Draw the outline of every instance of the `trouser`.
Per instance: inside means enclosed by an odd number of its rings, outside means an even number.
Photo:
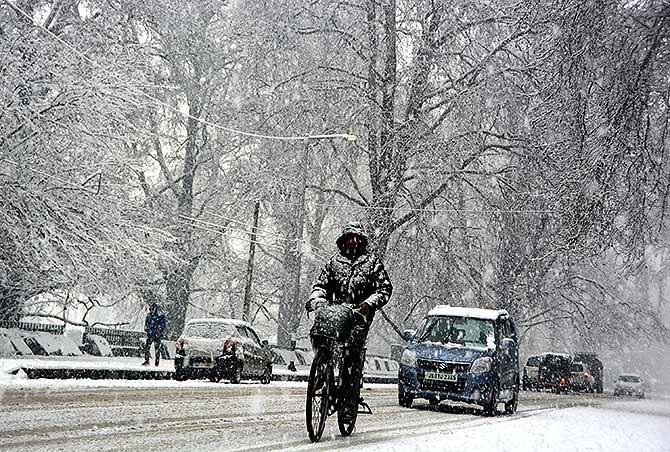
[[[160,358],[161,340],[160,336],[147,336],[145,350],[145,363],[149,363],[150,359],[150,355],[151,345],[155,343],[155,365],[159,365]]]
[[[352,409],[358,405],[358,401],[363,380],[363,373],[365,354],[365,345],[370,325],[368,322],[362,322],[355,325],[352,331],[350,340],[346,343],[343,351],[344,355],[343,364],[343,378],[341,379],[343,386],[341,389],[345,396],[345,400],[350,400],[353,404]]]

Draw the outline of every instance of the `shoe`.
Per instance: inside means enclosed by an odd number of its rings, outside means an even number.
[[[142,363],[142,366],[148,366],[151,364],[147,361],[146,361]]]
[[[338,420],[339,420],[344,424],[350,424],[353,420],[353,414],[351,406],[346,408],[341,408],[340,412],[338,414]]]
[[[156,368],[157,367],[159,366],[159,362],[157,360],[155,363]]]

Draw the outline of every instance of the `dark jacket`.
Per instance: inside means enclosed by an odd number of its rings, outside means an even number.
[[[389,301],[393,288],[383,264],[377,256],[367,251],[367,237],[359,224],[352,224],[345,227],[337,242],[340,252],[330,258],[315,281],[308,303],[308,308],[315,309],[318,302],[347,303],[358,305],[365,302],[371,307],[373,311],[383,306]],[[343,242],[345,237],[352,234],[358,235],[364,240],[361,254],[353,260],[345,256],[343,248]]]
[[[156,304],[151,304],[150,310],[145,319],[145,325],[144,329],[147,335],[151,337],[161,337],[163,334],[166,327],[166,317],[164,313],[160,310]]]

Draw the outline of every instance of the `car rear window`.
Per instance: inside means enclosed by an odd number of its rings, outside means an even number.
[[[210,339],[222,339],[231,336],[237,336],[238,333],[234,325],[218,322],[196,322],[194,323],[189,323],[186,327],[184,333],[185,336],[192,336]]]
[[[624,382],[633,383],[638,383],[640,382],[640,378],[638,376],[630,375],[621,375],[620,377],[619,375],[619,380]]]
[[[583,372],[584,370],[584,366],[580,363],[573,363],[571,367],[571,372]]]

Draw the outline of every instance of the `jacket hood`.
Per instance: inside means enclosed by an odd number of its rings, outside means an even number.
[[[346,225],[343,229],[340,235],[336,241],[338,248],[341,252],[343,249],[343,241],[347,236],[356,235],[362,238],[363,243],[361,248],[366,249],[368,244],[368,238],[362,225],[358,222],[354,222]]]

